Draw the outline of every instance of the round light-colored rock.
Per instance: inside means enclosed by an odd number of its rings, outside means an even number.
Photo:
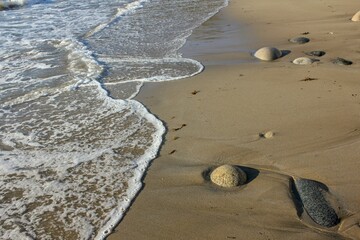
[[[351,20],[355,22],[356,22],[360,21],[360,11],[358,12],[353,16]]]
[[[215,184],[222,187],[235,187],[243,184],[247,181],[247,177],[245,172],[239,168],[235,166],[229,165],[222,165],[213,170],[210,176],[211,181]]]
[[[261,60],[268,61],[272,61],[277,59],[281,57],[282,54],[281,51],[276,48],[272,47],[264,47],[257,50],[254,55],[255,57]]]
[[[293,61],[294,64],[303,65],[308,65],[313,63],[313,60],[309,58],[305,57],[301,57],[299,58],[298,58],[294,60]]]

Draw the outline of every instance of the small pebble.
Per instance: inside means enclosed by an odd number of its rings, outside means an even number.
[[[274,138],[272,137],[275,135],[274,132],[270,131],[264,133],[260,133],[259,136],[266,139]]]

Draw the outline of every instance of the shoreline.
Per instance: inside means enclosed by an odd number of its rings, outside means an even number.
[[[357,12],[355,0],[344,3],[315,1],[306,1],[299,3],[283,0],[271,4],[264,0],[254,2],[231,1],[226,8],[205,23],[213,25],[216,43],[209,43],[206,47],[201,37],[209,33],[196,29],[190,39],[195,46],[185,46],[184,55],[201,61],[205,66],[205,71],[193,77],[159,84],[146,83],[136,98],[165,123],[168,130],[158,158],[154,159],[145,175],[144,187],[115,231],[107,239],[325,239],[360,239],[357,214],[360,210],[359,193],[360,179],[357,175],[358,158],[360,151],[359,111],[360,97],[357,66],[360,60],[356,47],[358,42],[356,35],[360,25],[348,20]],[[311,179],[325,183],[343,206],[340,226],[333,229],[326,229],[308,224],[307,220],[298,216],[289,189],[289,181],[292,177]],[[234,164],[259,170],[259,175],[246,185],[235,189],[222,189],[207,182],[202,175],[207,169],[222,164]],[[261,62],[254,60],[244,46],[253,51],[264,46],[272,46],[292,52],[274,62]],[[303,51],[323,50],[327,52],[319,61],[308,66],[298,66],[290,62],[294,59],[303,56]],[[258,40],[237,42],[241,29],[236,30],[236,21],[242,21],[243,30],[252,31]],[[288,42],[288,38],[300,36],[304,32],[312,41],[303,45],[295,45]],[[334,57],[343,57],[354,62],[353,66],[338,66],[331,63]],[[190,55],[191,49],[196,49],[197,44],[204,46],[197,58]],[[271,139],[262,139],[259,133],[271,131],[276,135]],[[214,51],[213,47],[219,47],[219,51]],[[315,80],[305,81],[307,77]],[[225,23],[230,25],[223,29]],[[234,45],[229,48],[229,42]]]

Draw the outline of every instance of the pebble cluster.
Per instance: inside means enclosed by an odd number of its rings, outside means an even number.
[[[255,52],[254,55],[255,58],[265,61],[273,61],[283,56],[282,51],[274,47],[262,47]],[[318,59],[314,59],[307,57],[300,57],[293,60],[292,63],[299,65],[309,65],[313,63],[314,62],[319,61]],[[289,39],[289,42],[296,44],[305,44],[310,42],[310,39],[306,37],[295,37]],[[352,61],[342,58],[338,57],[338,58],[331,60],[332,63],[338,65],[352,65],[353,63]],[[324,56],[327,52],[320,50],[315,50],[317,51],[304,52],[304,55],[305,54],[312,57],[320,57]],[[359,10],[351,19],[351,21],[356,22],[360,21],[360,12]]]

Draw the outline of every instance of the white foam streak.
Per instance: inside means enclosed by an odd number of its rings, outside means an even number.
[[[113,15],[109,20],[105,22],[100,24],[93,29],[84,35],[85,38],[90,37],[97,33],[101,31],[115,21],[121,17],[126,15],[129,14],[137,9],[142,7],[142,3],[145,2],[149,1],[147,0],[137,0],[139,1],[132,2],[125,5],[124,7],[118,8],[116,14]]]
[[[141,63],[145,65],[149,63],[156,63],[160,64],[167,63],[178,63],[176,64],[184,63],[188,63],[192,64],[196,66],[198,70],[193,72],[193,73],[186,75],[182,75],[174,77],[172,76],[162,74],[160,75],[144,78],[138,78],[130,79],[118,82],[111,83],[107,83],[104,85],[114,85],[127,83],[132,82],[160,82],[177,80],[186,78],[187,77],[191,77],[196,75],[203,71],[204,67],[201,63],[195,60],[186,58],[173,58],[151,59],[125,59],[105,58],[100,58],[100,60],[109,62],[126,64],[127,63],[132,62],[137,63]]]
[[[92,55],[93,53],[87,49],[85,45],[79,42],[72,39],[66,39],[54,44],[57,48],[63,48],[69,51],[68,56],[69,64],[68,68],[72,73],[73,78],[77,82],[71,86],[70,89],[77,89],[80,85],[89,83],[96,80],[101,74],[104,68],[96,61]]]

